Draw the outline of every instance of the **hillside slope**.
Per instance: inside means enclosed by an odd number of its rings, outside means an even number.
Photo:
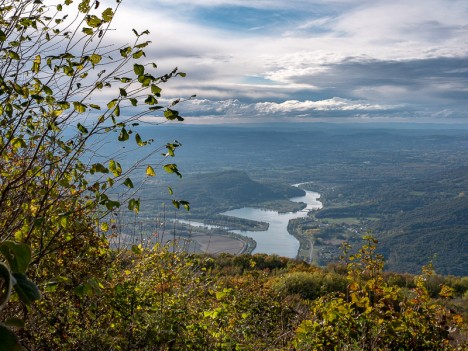
[[[265,184],[252,180],[245,172],[237,171],[226,171],[222,172],[193,174],[184,177],[184,181],[179,183],[175,189],[178,195],[191,203],[191,212],[196,214],[202,212],[209,214],[216,214],[229,209],[247,206],[254,206],[266,201],[279,200],[285,200],[295,196],[300,196],[304,194],[304,191],[295,187],[279,184]]]
[[[459,167],[418,179],[399,181],[394,181],[389,183],[369,182],[342,187],[339,191],[344,198],[356,200],[355,202],[345,206],[325,209],[316,214],[318,218],[366,218],[373,217],[378,219],[369,227],[381,241],[380,249],[387,258],[388,269],[403,272],[418,273],[423,265],[432,260],[437,271],[443,274],[468,275],[468,269],[468,204],[468,198],[465,194],[468,189],[468,167]]]

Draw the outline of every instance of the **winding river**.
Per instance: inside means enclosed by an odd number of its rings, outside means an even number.
[[[235,230],[232,232],[253,238],[256,241],[257,245],[253,253],[260,253],[275,254],[286,257],[295,258],[298,252],[299,246],[299,241],[287,231],[287,227],[290,220],[297,218],[306,217],[309,211],[322,208],[322,204],[319,200],[320,194],[316,192],[304,190],[307,194],[289,199],[294,202],[302,202],[307,204],[305,209],[297,212],[279,213],[275,211],[246,207],[232,210],[222,213],[224,215],[258,221],[267,222],[269,226],[267,231],[243,231]],[[293,185],[299,187],[303,183]]]

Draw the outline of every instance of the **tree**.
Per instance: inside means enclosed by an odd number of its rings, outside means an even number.
[[[70,0],[51,5],[39,0],[0,0],[0,251],[5,258],[0,266],[2,308],[8,302],[13,285],[21,299],[28,303],[40,297],[35,285],[25,276],[26,270],[33,281],[45,287],[57,284],[57,277],[77,284],[89,274],[85,269],[77,270],[76,258],[81,257],[91,268],[102,256],[107,244],[99,234],[96,225],[98,219],[122,205],[108,194],[114,185],[122,185],[131,190],[135,185],[129,175],[133,168],[123,169],[118,159],[110,159],[105,162],[94,162],[90,142],[101,136],[115,132],[120,143],[132,140],[140,147],[150,144],[151,140],[143,140],[137,131],[138,119],[145,115],[161,112],[168,120],[183,121],[183,117],[172,107],[181,100],[176,100],[168,106],[158,104],[162,89],[161,84],[176,76],[186,76],[176,68],[169,73],[156,75],[156,64],[146,61],[145,49],[151,42],[144,39],[148,32],[133,30],[134,40],[132,44],[115,47],[106,43],[112,20],[120,5],[120,0],[112,7],[104,7],[99,0],[82,0],[75,4]],[[161,148],[166,149],[166,157],[174,156],[178,143],[168,143]],[[175,163],[162,163],[163,168],[169,173],[180,174]],[[129,198],[128,209],[139,211],[139,199]],[[11,312],[26,317],[30,311],[15,305]],[[154,165],[147,164],[146,176],[155,176]],[[174,200],[175,205],[188,207],[188,203]],[[0,331],[10,336],[8,330],[2,326]],[[108,224],[104,222],[101,229],[108,230]],[[20,292],[25,289],[29,292],[23,297]]]
[[[326,294],[313,302],[311,318],[303,321],[297,329],[294,344],[297,350],[449,350],[461,349],[467,345],[452,346],[451,341],[451,333],[462,327],[463,322],[462,317],[431,298],[424,284],[433,273],[431,265],[425,268],[422,275],[415,278],[416,287],[410,290],[388,284],[383,278],[384,257],[375,253],[377,240],[370,236],[366,236],[364,245],[355,255],[348,255],[347,272],[348,284],[347,293]],[[443,285],[440,295],[441,298],[451,298],[453,289]]]

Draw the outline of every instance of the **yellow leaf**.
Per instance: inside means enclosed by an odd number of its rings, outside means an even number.
[[[151,176],[151,177],[156,175],[154,169],[150,166],[148,164],[146,171],[146,175]]]

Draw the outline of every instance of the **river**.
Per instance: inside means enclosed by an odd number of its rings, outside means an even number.
[[[322,208],[322,204],[319,200],[320,194],[316,192],[304,190],[307,194],[289,199],[294,202],[303,202],[307,205],[305,209],[297,212],[279,213],[275,211],[256,208],[252,208],[246,207],[232,210],[222,213],[224,215],[265,222],[269,224],[268,230],[264,231],[244,231],[234,230],[233,232],[253,238],[256,241],[257,245],[253,253],[260,253],[275,254],[287,257],[296,258],[299,248],[299,241],[287,231],[287,227],[290,220],[297,218],[306,217],[309,211]],[[302,183],[293,185],[299,187]]]

